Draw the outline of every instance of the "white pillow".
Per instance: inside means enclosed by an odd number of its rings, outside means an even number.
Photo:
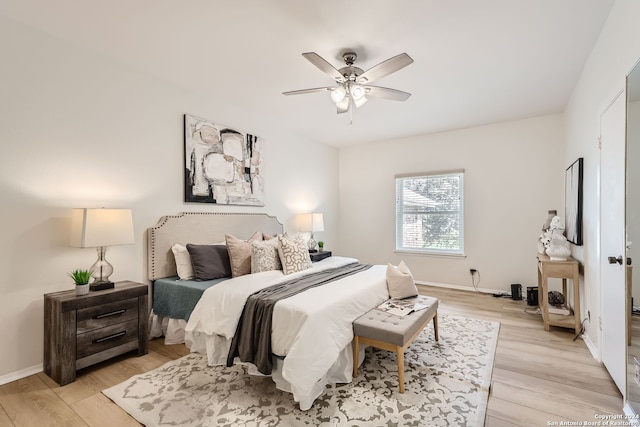
[[[251,274],[265,271],[282,270],[282,264],[278,252],[278,246],[279,242],[277,238],[270,238],[272,239],[261,241],[255,241],[251,243]]]
[[[293,239],[278,235],[278,239],[279,243],[278,248],[278,252],[284,274],[286,275],[305,270],[312,267],[312,264],[306,243],[302,237],[298,235]]]
[[[390,298],[397,299],[412,297],[418,295],[418,291],[411,273],[404,261],[401,261],[397,267],[389,263],[387,267],[386,275],[388,290]]]
[[[174,244],[171,249],[174,255],[177,271],[178,276],[182,280],[189,280],[195,278],[195,273],[192,264],[191,257],[186,247],[180,244]]]

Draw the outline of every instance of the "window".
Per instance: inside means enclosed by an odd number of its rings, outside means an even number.
[[[448,172],[428,173],[409,176],[396,176],[396,250],[402,251],[430,253],[448,255],[464,255],[464,224],[463,187],[464,170]]]

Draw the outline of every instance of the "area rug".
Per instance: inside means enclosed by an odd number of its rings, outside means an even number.
[[[405,352],[405,394],[398,393],[396,355],[391,352],[369,348],[358,376],[352,383],[328,386],[324,395],[317,399],[309,411],[300,411],[291,394],[277,390],[271,378],[248,375],[245,368],[239,365],[229,368],[221,366],[208,367],[204,355],[190,354],[146,373],[135,376],[124,382],[102,392],[141,423],[147,426],[361,426],[483,426],[500,323],[449,315],[439,315],[439,342],[435,342],[431,323]]]

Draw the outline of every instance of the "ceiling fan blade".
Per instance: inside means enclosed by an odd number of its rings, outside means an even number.
[[[381,98],[398,101],[406,101],[411,95],[410,93],[394,89],[376,86],[364,86],[367,94],[368,95],[376,97]]]
[[[329,91],[334,88],[330,87],[320,87],[318,88],[312,88],[299,90],[283,92],[284,95],[294,95],[311,93],[318,92]]]
[[[407,53],[402,53],[386,60],[374,66],[359,76],[358,77],[358,83],[369,83],[386,76],[407,66],[414,62],[412,58]]]
[[[314,52],[308,52],[302,54],[304,57],[319,69],[332,78],[339,82],[344,81],[344,77],[336,68],[323,58]]]
[[[340,114],[347,112],[349,109],[350,103],[350,99],[352,99],[348,96],[345,96],[343,100],[341,102],[337,103],[336,102],[337,109],[337,113]]]

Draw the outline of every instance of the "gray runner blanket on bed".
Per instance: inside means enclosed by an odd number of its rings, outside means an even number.
[[[253,363],[262,374],[270,375],[273,367],[271,337],[273,308],[278,301],[295,295],[311,288],[323,285],[359,272],[369,269],[371,265],[355,263],[348,265],[314,273],[280,283],[261,290],[250,295],[246,302],[228,353],[227,366],[232,367],[235,357],[239,357],[241,361]]]
[[[180,280],[176,277],[159,279],[155,280],[153,284],[153,308],[154,314],[175,319],[181,319],[188,321],[190,316],[205,290],[230,278],[223,278],[206,281],[184,280]]]

